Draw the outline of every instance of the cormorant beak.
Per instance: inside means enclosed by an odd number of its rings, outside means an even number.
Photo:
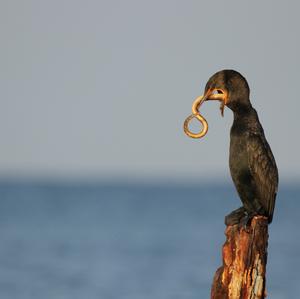
[[[201,96],[197,98],[194,102],[192,106],[192,111],[194,114],[198,113],[198,109],[200,106],[204,101],[213,100],[219,100],[221,103],[220,109],[221,111],[221,115],[224,116],[224,110],[226,103],[227,105],[228,98],[228,94],[226,90],[222,89],[208,89],[204,96]]]

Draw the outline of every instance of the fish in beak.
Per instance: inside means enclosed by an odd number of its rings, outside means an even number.
[[[210,89],[202,96],[200,96],[196,98],[192,105],[192,114],[187,118],[186,119],[184,123],[184,131],[189,137],[194,138],[200,138],[206,135],[206,134],[208,130],[208,124],[204,117],[200,114],[199,110],[201,105],[206,101],[211,100],[217,100],[221,102],[220,108],[221,112],[221,115],[224,116],[224,109],[228,99],[228,94],[226,90],[220,89]],[[199,133],[194,133],[189,130],[189,122],[194,118],[195,118],[201,123],[203,128],[202,129]]]

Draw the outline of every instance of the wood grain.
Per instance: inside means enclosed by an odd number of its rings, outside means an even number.
[[[267,217],[257,216],[252,219],[250,226],[244,227],[238,225],[228,226],[225,231],[226,239],[222,252],[223,258],[223,265],[217,270],[215,274],[211,291],[211,299],[261,299],[266,297],[266,271],[267,257],[268,235],[268,221]]]

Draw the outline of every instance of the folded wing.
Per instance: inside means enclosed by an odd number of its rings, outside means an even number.
[[[271,222],[273,216],[278,185],[278,172],[275,160],[269,145],[263,135],[263,133],[261,134],[250,133],[247,145],[248,159],[249,167],[250,171],[255,183],[257,196],[260,203],[267,213],[269,218],[269,222]]]

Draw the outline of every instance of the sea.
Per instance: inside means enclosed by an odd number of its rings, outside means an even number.
[[[0,299],[164,299],[201,299],[210,298],[210,289],[214,273],[221,264],[221,249],[225,240],[224,231],[224,216],[241,205],[233,186],[212,183],[200,184],[157,183],[87,182],[23,181],[1,180],[0,188]],[[269,229],[269,239],[267,273],[267,285],[268,299],[287,299],[300,298],[300,217],[299,184],[286,184],[279,189],[274,219]]]

